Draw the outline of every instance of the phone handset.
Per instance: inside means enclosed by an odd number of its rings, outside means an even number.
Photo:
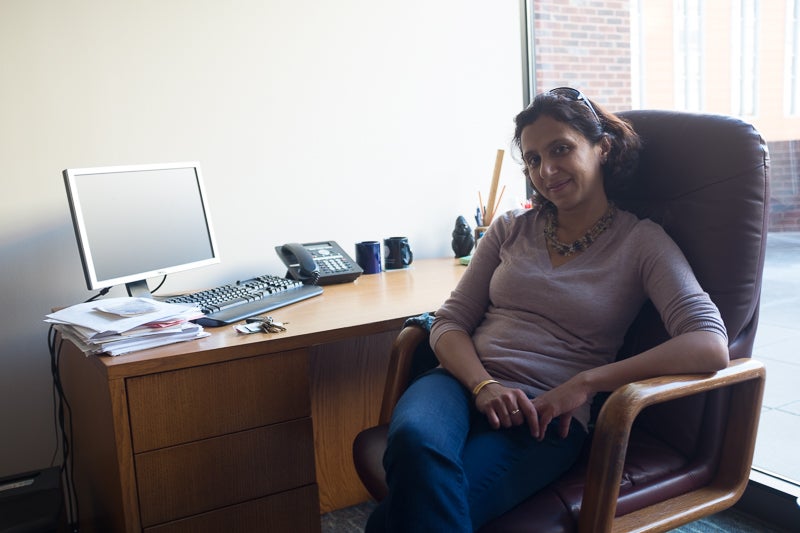
[[[288,243],[282,246],[280,250],[284,257],[284,261],[287,265],[291,276],[307,284],[316,285],[319,280],[320,274],[319,267],[309,251],[299,243]]]

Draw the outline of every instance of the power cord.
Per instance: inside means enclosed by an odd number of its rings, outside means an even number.
[[[60,357],[63,344],[63,338],[59,338],[55,327],[52,323],[48,331],[47,341],[51,364],[51,373],[53,385],[53,408],[56,427],[56,443],[51,465],[55,463],[59,447],[59,434],[62,455],[61,472],[66,500],[66,512],[67,526],[70,533],[79,533],[79,505],[74,483],[74,456],[71,452],[71,444],[74,440],[71,408],[64,392],[60,374]],[[91,302],[108,293],[112,287],[106,287],[84,302]]]
[[[62,455],[61,473],[66,497],[66,512],[67,526],[70,533],[79,533],[79,505],[74,482],[74,456],[71,452],[71,444],[74,440],[71,408],[64,392],[60,374],[60,357],[63,344],[63,338],[59,338],[55,326],[51,325],[48,331],[47,340],[51,363],[51,373],[53,385],[53,404],[56,438],[55,449],[50,463],[54,466],[60,444]],[[107,286],[83,303],[91,302],[106,295],[112,288]],[[152,292],[159,289],[164,283],[166,279],[166,274],[158,286]]]
[[[166,273],[162,278],[161,282],[153,289],[149,292],[151,292],[151,294],[155,294],[155,292],[159,290],[164,284],[167,278],[167,277]]]
[[[107,287],[102,289],[96,294],[83,302],[85,303],[93,301],[107,294],[111,289],[111,287]]]
[[[63,389],[61,381],[59,364],[63,340],[58,337],[55,327],[51,325],[48,332],[48,344],[51,360],[51,369],[54,391],[54,409],[58,426],[57,430],[61,437],[62,462],[61,470],[66,498],[66,515],[68,528],[71,533],[79,533],[79,508],[74,483],[74,456],[71,452],[71,442],[73,442],[72,423],[72,411]],[[67,422],[69,418],[69,424],[67,432]]]

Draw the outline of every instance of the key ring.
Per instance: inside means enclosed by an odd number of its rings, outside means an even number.
[[[270,316],[259,316],[246,319],[246,323],[251,324],[255,323],[260,324],[262,331],[268,333],[279,333],[287,330],[284,324],[288,324],[288,322],[285,323],[274,320],[274,318]]]

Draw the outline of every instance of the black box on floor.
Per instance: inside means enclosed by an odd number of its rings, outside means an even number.
[[[44,533],[57,532],[59,528],[59,521],[63,504],[61,485],[60,467],[53,467],[41,471],[31,472],[0,478],[0,533]]]

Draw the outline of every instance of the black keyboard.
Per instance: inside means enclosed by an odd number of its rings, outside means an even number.
[[[193,293],[168,298],[164,301],[171,303],[187,303],[197,305],[205,316],[193,321],[201,325],[213,327],[226,325],[319,295],[324,291],[321,286],[305,285],[298,281],[269,275],[264,275],[243,281]]]

